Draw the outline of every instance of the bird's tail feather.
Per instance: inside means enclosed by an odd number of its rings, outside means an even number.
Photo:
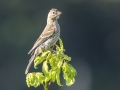
[[[36,47],[35,51],[30,50],[31,55],[32,55],[27,66],[26,71],[25,69],[25,74],[27,74],[31,66],[33,61],[34,61],[35,57],[39,55],[42,51],[41,47],[42,49],[42,46],[41,46],[37,48]]]
[[[29,61],[29,62],[25,71],[25,74],[27,74],[31,66],[33,61],[34,61],[35,55],[33,54]]]
[[[32,51],[32,48],[28,53],[29,55]]]

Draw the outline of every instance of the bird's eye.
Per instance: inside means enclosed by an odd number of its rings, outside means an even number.
[[[53,13],[54,14],[55,14],[54,10]]]

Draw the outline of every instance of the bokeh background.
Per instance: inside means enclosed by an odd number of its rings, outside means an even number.
[[[120,90],[120,0],[0,0],[0,90],[43,90],[42,86],[36,89],[34,87],[28,88],[25,81],[25,76],[24,72],[29,61],[30,55],[27,55],[28,52],[32,47],[34,43],[44,28],[46,24],[46,20],[48,12],[53,7],[63,12],[59,20],[59,23],[61,27],[61,37],[63,41],[66,50],[66,54],[72,57],[71,63],[76,69],[78,73],[77,75],[75,84],[70,87],[66,87],[64,80],[60,81],[65,85],[63,87],[59,87],[56,83],[52,83],[49,90]],[[35,71],[32,67],[30,71]]]

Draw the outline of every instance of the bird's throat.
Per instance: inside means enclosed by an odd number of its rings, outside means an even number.
[[[47,24],[52,24],[57,22],[57,20],[53,20],[49,19],[47,20]]]

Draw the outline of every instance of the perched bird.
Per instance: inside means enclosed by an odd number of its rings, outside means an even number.
[[[48,49],[55,44],[60,36],[60,27],[58,23],[57,19],[59,19],[59,16],[63,13],[54,8],[53,8],[49,11],[47,19],[47,24],[45,28],[42,33],[37,40],[30,51],[29,52],[28,54],[31,54],[31,58],[30,58],[29,62],[25,71],[25,74],[27,74],[34,59],[41,53],[43,48]]]

